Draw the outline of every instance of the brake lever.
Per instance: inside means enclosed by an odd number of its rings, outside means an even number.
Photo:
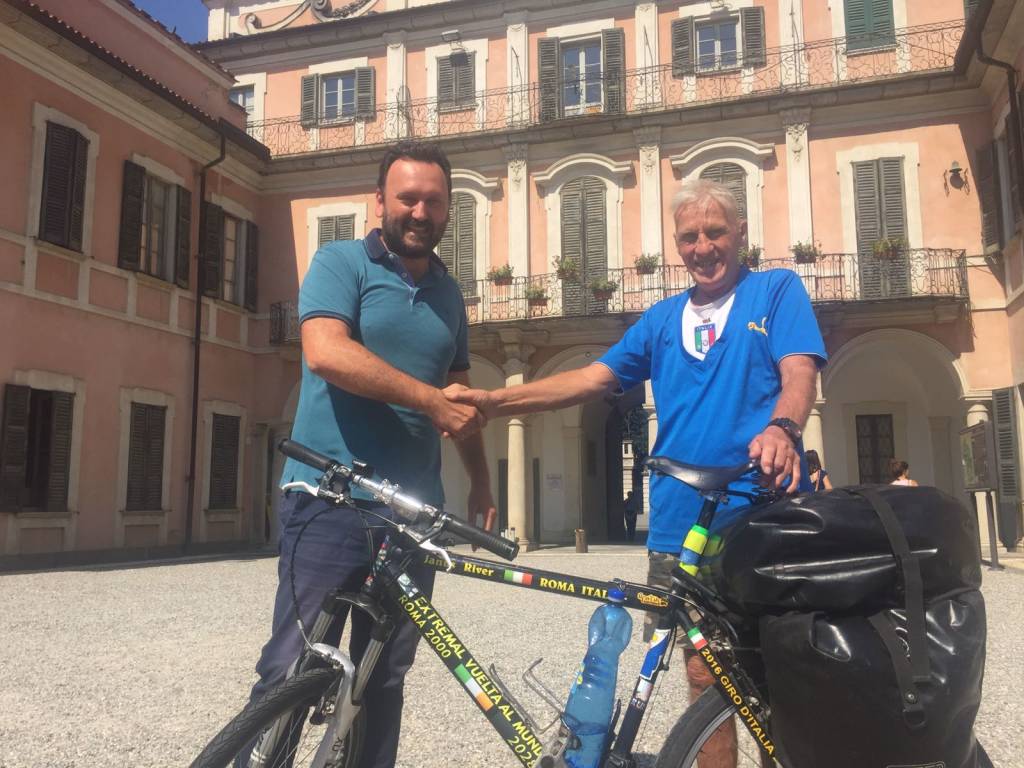
[[[292,481],[281,486],[281,489],[285,491],[292,490],[300,490],[314,496],[319,496],[320,489],[304,481]]]
[[[446,549],[435,544],[429,539],[421,540],[417,545],[419,548],[432,553],[443,559],[446,564],[446,571],[451,572],[454,567],[453,563]]]

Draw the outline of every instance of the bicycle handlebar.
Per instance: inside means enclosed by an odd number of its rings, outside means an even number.
[[[325,473],[332,470],[343,477],[350,483],[370,493],[376,501],[383,503],[411,522],[417,522],[421,516],[426,516],[433,522],[440,522],[441,528],[510,561],[515,559],[519,549],[518,544],[456,518],[401,491],[400,487],[387,481],[377,481],[359,474],[351,468],[290,439],[284,439],[279,444],[279,449],[287,456]]]

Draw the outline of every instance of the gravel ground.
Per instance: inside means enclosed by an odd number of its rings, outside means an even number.
[[[268,631],[277,560],[264,558],[171,564],[111,570],[81,570],[0,576],[0,767],[186,766],[209,738],[239,709],[253,680],[252,668]],[[585,624],[595,604],[442,575],[437,582],[435,602],[469,648],[486,664],[493,660],[529,709],[542,717],[542,710],[517,677],[537,656],[545,658],[539,674],[563,698],[586,645]],[[518,764],[464,693],[427,649],[423,648],[407,682],[408,701],[398,765],[402,768],[513,766]],[[1024,677],[1024,570],[986,573],[985,592],[989,613],[988,663],[984,700],[976,727],[998,768],[1024,768],[1024,711],[1018,706]],[[523,564],[582,575],[642,580],[646,561],[640,549],[610,549],[583,555],[556,550],[522,556]],[[641,752],[656,753],[682,705],[678,665],[664,679],[638,747]],[[643,652],[639,637],[642,619],[635,613],[634,639],[624,656],[621,694],[626,697]]]

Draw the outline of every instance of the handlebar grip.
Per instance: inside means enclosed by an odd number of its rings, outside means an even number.
[[[279,442],[278,447],[281,452],[288,457],[310,466],[322,472],[326,472],[330,467],[338,464],[338,462],[297,442],[288,439],[284,439]]]
[[[445,524],[445,529],[471,543],[479,546],[498,556],[510,561],[514,560],[518,553],[520,547],[517,543],[491,533],[455,517],[449,517]]]

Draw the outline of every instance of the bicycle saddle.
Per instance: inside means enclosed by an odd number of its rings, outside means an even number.
[[[662,456],[653,456],[646,459],[645,464],[653,471],[660,472],[681,481],[699,491],[705,492],[726,489],[729,484],[756,467],[756,462],[751,461],[730,467],[690,465]]]

